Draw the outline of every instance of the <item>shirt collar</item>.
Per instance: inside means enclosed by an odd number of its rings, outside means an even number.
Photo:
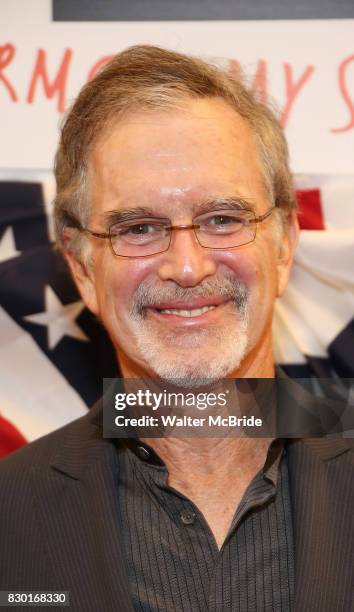
[[[128,449],[134,454],[138,461],[140,466],[144,469],[144,466],[158,468],[165,470],[167,469],[165,464],[153,448],[145,442],[138,439],[128,438],[119,440],[121,447],[123,451]],[[264,477],[276,486],[279,472],[279,466],[284,450],[284,439],[270,439],[266,459],[262,471]]]

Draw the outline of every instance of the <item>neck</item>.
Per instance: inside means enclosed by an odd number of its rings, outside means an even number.
[[[242,474],[256,473],[264,464],[270,440],[262,438],[177,438],[167,437],[142,439],[153,448],[166,465],[170,478],[187,481],[210,480],[214,475],[218,479],[227,481],[229,477]]]

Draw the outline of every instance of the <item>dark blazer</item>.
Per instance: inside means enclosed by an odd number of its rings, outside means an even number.
[[[113,442],[102,438],[100,422],[101,403],[98,403],[86,416],[22,449],[0,462],[0,590],[64,590],[70,592],[71,610],[75,612],[133,612],[118,525],[117,451]],[[349,612],[354,610],[354,440],[318,438],[292,441],[287,445],[293,513],[296,566],[295,612]]]

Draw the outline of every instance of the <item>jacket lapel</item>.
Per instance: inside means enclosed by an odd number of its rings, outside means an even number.
[[[36,475],[33,481],[41,519],[41,527],[48,550],[49,565],[54,574],[52,578],[53,588],[71,591],[71,607],[77,611],[94,611],[98,610],[132,612],[133,608],[131,601],[118,525],[117,481],[118,475],[117,449],[111,441],[103,439],[100,428],[96,425],[102,407],[98,402],[89,414],[70,426],[62,444],[45,473]]]
[[[350,610],[354,602],[353,557],[354,533],[353,492],[354,462],[353,441],[342,439],[319,438],[293,441],[287,445],[293,514],[295,554],[295,612],[311,612],[315,610],[330,612]]]

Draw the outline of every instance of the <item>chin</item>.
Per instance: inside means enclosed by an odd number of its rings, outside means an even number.
[[[185,387],[199,387],[212,384],[226,377],[232,372],[238,369],[247,353],[248,339],[247,330],[238,330],[236,335],[229,333],[227,337],[209,339],[209,343],[199,337],[178,338],[173,342],[166,342],[157,341],[143,334],[139,337],[138,350],[141,358],[148,366],[148,370],[154,372],[156,377],[176,386]]]

